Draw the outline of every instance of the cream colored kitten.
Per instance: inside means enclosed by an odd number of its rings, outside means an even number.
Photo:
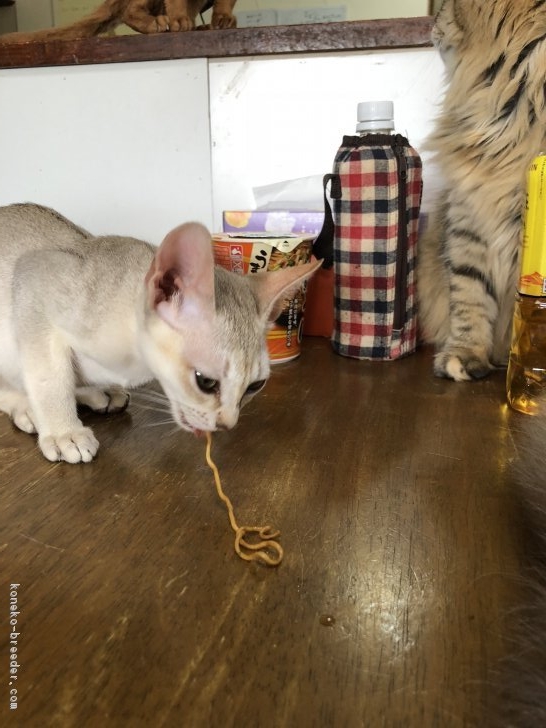
[[[266,383],[270,369],[264,337],[287,292],[300,284],[320,265],[319,261],[270,273],[241,277],[214,266],[210,234],[198,223],[187,223],[170,232],[159,248],[132,238],[110,236],[95,238],[51,209],[27,203],[0,208],[0,409],[10,415],[18,429],[38,434],[38,442],[44,456],[51,461],[88,462],[95,456],[99,445],[91,430],[78,419],[76,401],[101,412],[124,409],[129,399],[125,390],[157,378],[167,396],[174,419],[182,429],[194,432],[231,428],[237,423],[240,407]]]

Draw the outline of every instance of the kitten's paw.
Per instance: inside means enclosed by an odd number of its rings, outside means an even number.
[[[106,394],[108,395],[110,399],[107,410],[108,413],[118,413],[126,410],[130,401],[130,395],[127,391],[119,389],[115,389],[113,390],[107,390]]]
[[[128,406],[130,399],[130,394],[124,390],[118,388],[102,389],[95,387],[79,387],[76,391],[76,397],[78,404],[86,406],[95,412],[103,414],[115,413],[124,411]]]
[[[53,462],[63,460],[69,463],[91,462],[98,449],[99,443],[90,428],[81,427],[65,434],[57,436],[49,436],[39,437],[38,443],[43,455],[49,460]]]
[[[36,429],[34,423],[34,418],[30,407],[23,405],[12,410],[11,417],[13,422],[18,429],[30,434],[36,434]]]
[[[35,419],[27,396],[23,392],[7,389],[0,389],[0,411],[4,412],[9,415],[14,425],[19,429],[27,433],[33,434],[36,433],[36,428],[34,423]]]
[[[458,382],[484,378],[491,372],[493,368],[488,360],[484,357],[469,349],[459,348],[454,348],[439,352],[435,357],[434,364],[434,372],[436,376],[441,377],[448,378]]]

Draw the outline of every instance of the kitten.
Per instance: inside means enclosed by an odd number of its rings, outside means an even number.
[[[530,0],[445,0],[435,23],[432,38],[445,59],[448,85],[439,117],[430,142],[445,182],[445,192],[433,216],[429,230],[420,242],[417,273],[420,322],[424,339],[436,345],[435,374],[459,381],[483,377],[496,365],[505,365],[508,355],[513,307],[518,272],[526,171],[531,161],[546,145],[546,105],[544,87],[546,68],[546,3]]]
[[[194,26],[197,15],[209,8],[213,9],[210,28],[216,29],[236,27],[236,19],[232,12],[236,0],[106,0],[95,11],[70,25],[27,33],[11,33],[0,36],[0,43],[16,43],[32,41],[71,40],[96,36],[114,29],[119,25],[124,23],[132,29],[141,33],[175,32],[191,30]]]
[[[265,336],[268,326],[280,312],[284,297],[311,275],[321,262],[317,261],[272,272],[240,277],[214,265],[210,233],[198,223],[186,223],[170,232],[159,247],[131,238],[109,236],[96,238],[52,210],[28,203],[0,208],[0,410],[9,414],[17,428],[38,435],[38,444],[46,459],[88,463],[96,453],[99,445],[90,429],[83,426],[77,414],[76,401],[104,413],[124,409],[129,401],[125,388],[138,386],[156,377],[166,394],[174,420],[181,428],[195,433],[233,427],[238,419],[240,407],[264,386],[270,371]]]

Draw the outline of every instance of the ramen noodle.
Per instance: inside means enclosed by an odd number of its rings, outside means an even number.
[[[237,554],[243,559],[249,561],[258,560],[269,566],[276,566],[280,564],[284,554],[282,547],[276,540],[280,535],[280,531],[272,531],[270,526],[239,526],[236,521],[231,501],[225,494],[222,488],[221,481],[217,467],[211,457],[212,438],[210,432],[206,432],[207,443],[205,456],[207,462],[213,473],[218,496],[226,505],[231,526],[235,532],[235,542],[234,547]],[[260,540],[253,544],[244,537],[251,533],[257,534]],[[270,555],[267,550],[271,551],[275,555]]]

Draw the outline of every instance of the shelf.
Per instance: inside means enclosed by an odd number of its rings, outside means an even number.
[[[218,30],[195,32],[103,37],[67,41],[29,42],[0,46],[0,68],[13,68],[97,64],[204,57],[211,58],[308,53],[363,51],[392,48],[425,47],[431,45],[430,36],[433,17],[419,17],[347,22]]]

